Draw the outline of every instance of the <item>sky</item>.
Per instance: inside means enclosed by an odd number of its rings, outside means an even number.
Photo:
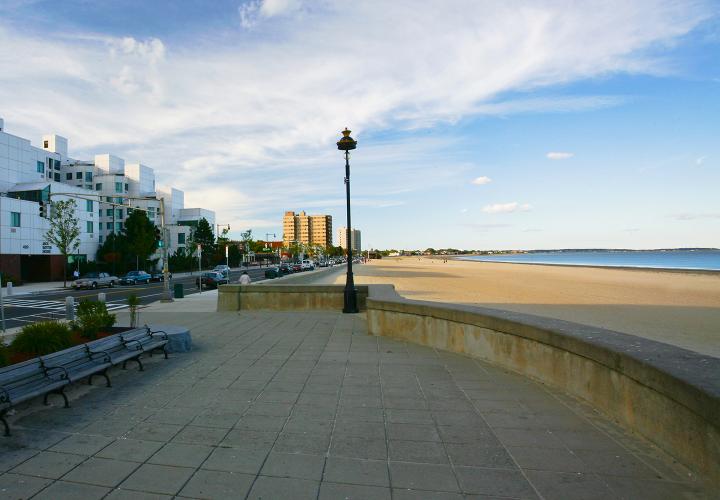
[[[252,228],[255,238],[280,237],[285,210],[332,215],[334,228],[345,226],[344,157],[335,144],[347,126],[359,145],[351,155],[352,218],[366,248],[434,248],[491,249],[720,247],[720,1],[697,0],[507,1],[462,0],[388,1],[270,0],[159,1],[133,0],[1,0],[0,5],[0,112],[7,132],[31,139],[36,146],[44,133],[56,133],[69,139],[71,156],[82,160],[106,152],[155,168],[158,182],[185,190],[186,205],[215,209],[218,223],[231,225],[231,236]]]

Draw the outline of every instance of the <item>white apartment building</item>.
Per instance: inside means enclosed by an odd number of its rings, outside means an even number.
[[[91,160],[78,160],[68,157],[68,140],[58,135],[47,135],[42,137],[42,148],[33,147],[29,140],[7,133],[0,118],[0,272],[28,281],[42,281],[61,278],[64,262],[57,248],[45,241],[45,235],[50,226],[47,217],[48,202],[63,199],[75,199],[77,206],[76,212],[81,231],[79,251],[73,258],[94,260],[98,249],[109,233],[121,231],[128,215],[138,208],[146,210],[151,221],[160,224],[160,198],[165,202],[168,251],[171,255],[179,248],[184,248],[199,220],[204,217],[215,228],[215,215],[213,211],[200,208],[184,208],[184,192],[173,188],[156,188],[154,169],[140,163],[126,163],[123,159],[110,154],[97,155]]]
[[[351,241],[352,249],[353,253],[359,253],[362,247],[361,244],[361,231],[356,229],[351,229]],[[337,234],[340,247],[346,250],[348,249],[347,240],[347,227],[339,227]]]

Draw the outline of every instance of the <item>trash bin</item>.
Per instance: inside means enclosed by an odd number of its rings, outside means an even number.
[[[181,283],[175,283],[174,286],[174,298],[184,298],[184,291],[183,284]]]

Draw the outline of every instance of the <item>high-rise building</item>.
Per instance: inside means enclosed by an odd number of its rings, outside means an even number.
[[[297,214],[292,211],[286,211],[283,218],[283,245],[288,246],[295,242],[307,245],[326,247],[332,245],[332,216],[328,215],[308,215],[303,211]]]
[[[353,253],[358,253],[362,250],[361,241],[361,231],[356,229],[351,229],[351,245]],[[347,243],[347,227],[340,227],[337,232],[339,244],[339,246],[346,250],[348,246]]]
[[[203,216],[214,227],[214,212],[200,208],[184,208],[184,192],[171,188],[156,188],[154,170],[140,163],[128,164],[123,159],[110,154],[95,155],[93,159],[77,160],[68,156],[68,139],[53,134],[42,136],[42,147],[34,147],[29,140],[7,133],[0,118],[0,272],[28,281],[42,281],[62,278],[65,262],[58,249],[44,238],[49,227],[49,204],[61,200],[75,200],[78,225],[80,229],[79,248],[69,259],[94,260],[98,249],[108,235],[122,231],[127,217],[135,209],[145,210],[152,223],[160,225],[160,198],[164,199],[168,249],[170,255],[190,241],[193,228]]]

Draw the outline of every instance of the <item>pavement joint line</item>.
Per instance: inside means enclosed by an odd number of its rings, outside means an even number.
[[[345,366],[337,400],[329,442],[325,455],[322,469],[320,477],[321,482],[323,481],[332,445],[340,409],[340,402],[342,399],[344,385],[347,374],[350,361],[350,355],[352,348],[353,339],[351,334],[350,343],[349,341],[347,351],[348,356],[345,362]],[[333,329],[328,339],[328,344],[337,331],[337,322],[334,322]],[[319,500],[320,492],[321,488],[318,488],[316,500]]]
[[[219,446],[236,427],[237,423],[244,417],[252,406],[252,402],[256,401],[264,391],[264,389],[255,396],[249,406],[241,414],[241,415],[233,426],[229,428],[222,438],[218,443],[217,447],[222,447]],[[180,486],[175,495],[179,495],[179,494],[195,476],[212,454],[211,452],[195,469],[185,482]],[[278,336],[278,339],[263,352],[258,358],[254,360],[252,364],[247,367],[248,369],[253,366],[261,360],[263,356],[273,349],[275,346],[283,340],[281,336]],[[264,335],[256,334],[256,339],[245,347],[244,350],[264,338]],[[256,476],[246,495],[247,497],[259,474],[259,470]],[[239,374],[228,386],[228,387],[239,380],[242,374]],[[264,461],[260,468],[261,469],[273,447],[271,447],[268,451]],[[266,319],[260,322],[260,326],[264,323],[269,323],[271,319]],[[187,423],[178,433],[183,431],[190,423]],[[282,366],[289,360],[290,356],[288,356]],[[265,384],[266,388],[272,378]],[[282,323],[285,318],[281,318],[279,321]],[[276,374],[281,367],[278,368],[275,372]],[[252,318],[250,318],[249,323],[252,323]],[[253,332],[253,330],[249,330],[249,332]],[[229,362],[228,359],[225,363]]]
[[[247,500],[259,476],[279,438],[291,417],[295,405],[294,405],[287,417],[266,455],[259,469],[258,473],[253,480],[244,498]],[[263,389],[256,398],[263,394],[265,389],[272,379],[276,376],[278,372],[291,358],[302,344],[302,342],[311,332],[311,328],[308,328],[308,330],[303,336],[301,340],[296,345],[292,352],[286,357],[284,362],[280,365],[273,376],[264,387]],[[300,393],[302,393],[308,382],[312,369],[306,377],[301,390]],[[320,354],[313,364],[313,369],[317,366],[322,356]],[[324,345],[323,352],[332,337],[332,333],[328,337]],[[313,323],[313,327],[317,325],[318,321],[317,318]],[[298,317],[297,321],[301,322],[303,319]],[[318,486],[318,495],[319,497],[320,486]]]

